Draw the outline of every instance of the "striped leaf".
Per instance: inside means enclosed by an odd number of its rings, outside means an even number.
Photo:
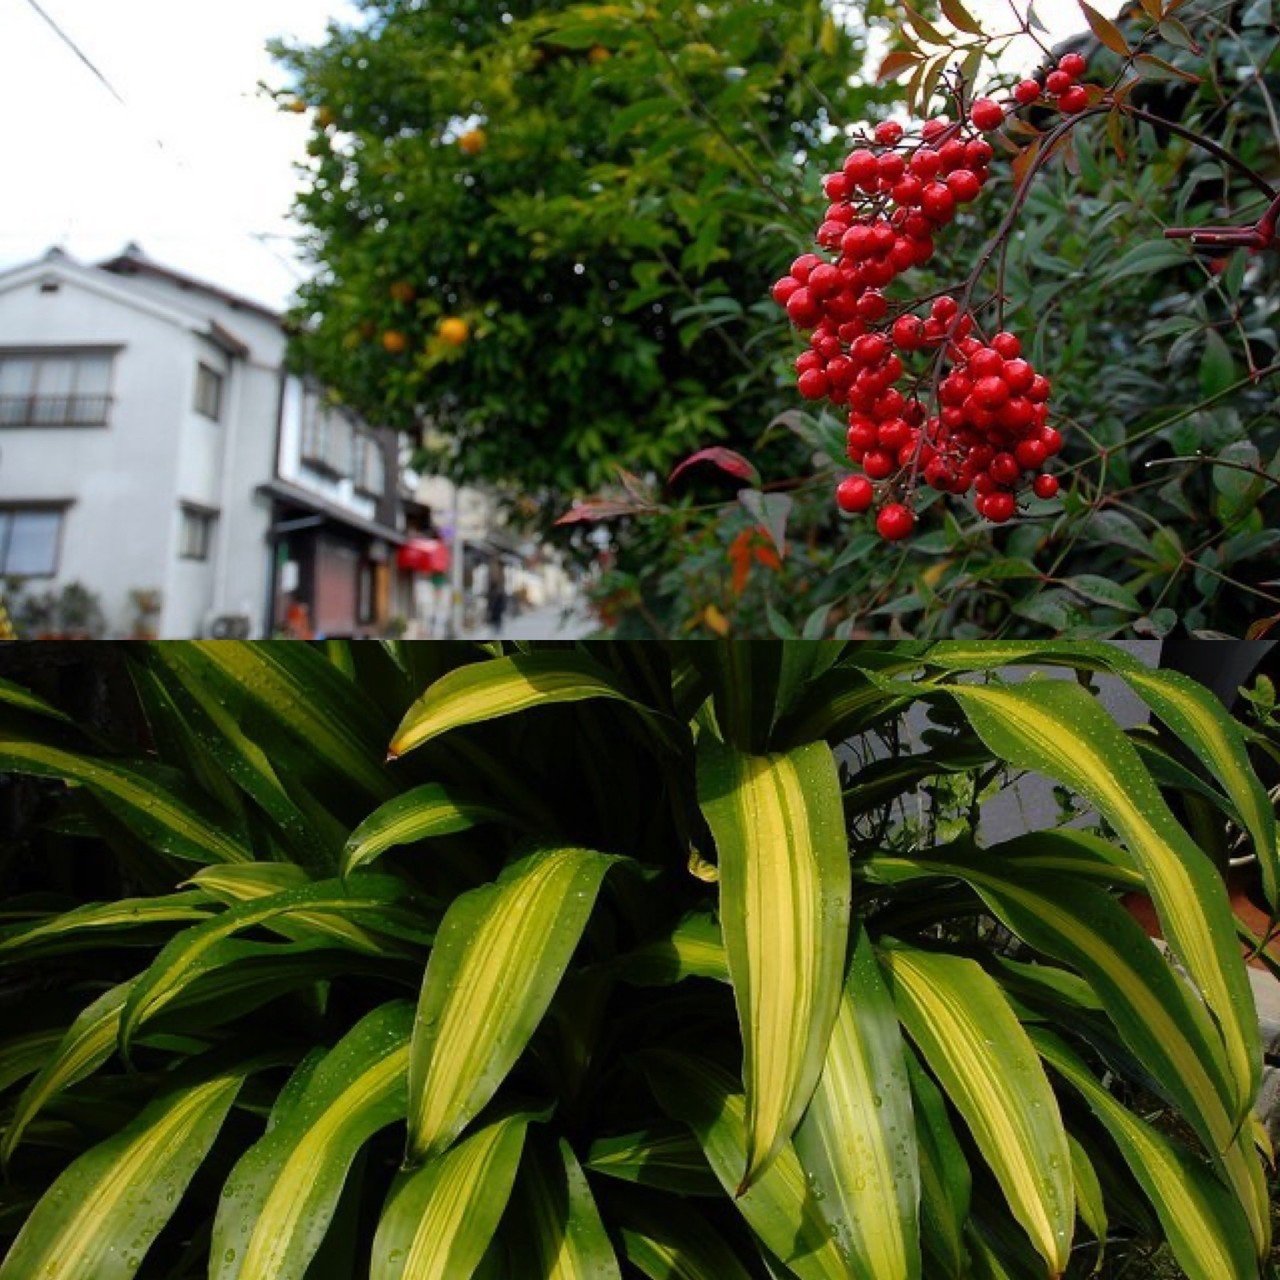
[[[1132,1173],[1144,1189],[1158,1215],[1176,1259],[1191,1280],[1256,1280],[1258,1269],[1250,1245],[1251,1236],[1240,1207],[1221,1184],[1186,1152],[1116,1101],[1065,1043],[1043,1028],[1029,1028],[1029,1034],[1043,1058],[1077,1090],[1113,1137]]]
[[[64,1033],[62,1027],[52,1027],[21,1034],[7,1039],[0,1043],[0,1094],[20,1081],[39,1072],[55,1053]]]
[[[226,1075],[173,1091],[154,1101],[130,1125],[75,1160],[56,1180],[32,1211],[0,1269],[0,1280],[128,1280],[137,1272],[148,1249],[169,1219],[217,1135],[242,1083],[243,1075]]]
[[[75,723],[65,713],[20,685],[5,678],[0,678],[0,706],[11,708],[57,720],[69,725]]]
[[[647,1201],[625,1201],[611,1216],[617,1227],[626,1258],[640,1273],[652,1280],[751,1280],[751,1275],[733,1250],[700,1214],[694,1213],[677,1203],[664,1203],[659,1207]]]
[[[640,986],[665,986],[693,977],[704,977],[727,983],[730,978],[720,927],[714,917],[707,913],[692,913],[678,922],[666,937],[657,939],[619,957],[615,964],[617,975],[629,983]]]
[[[508,815],[490,806],[455,798],[446,787],[434,782],[414,788],[380,807],[355,829],[346,843],[342,859],[343,874],[348,875],[377,858],[388,849],[427,838],[455,833],[472,827],[482,822],[503,822]]]
[[[869,936],[863,931],[854,950],[839,1011],[822,1072],[811,1103],[795,1135],[795,1149],[833,1236],[859,1280],[917,1280],[921,1272],[918,1225],[920,1185],[911,1092],[898,1016],[881,972]]]
[[[1057,1103],[1033,1047],[996,983],[973,961],[955,956],[894,947],[881,952],[902,1021],[974,1136],[977,1146],[1001,1185],[1011,1211],[1055,1276],[1062,1274],[1068,1261],[1075,1213],[1068,1146]]]
[[[8,731],[0,730],[0,771],[59,779],[84,786],[118,819],[147,845],[176,858],[198,863],[251,861],[251,852],[228,833],[227,824],[204,811],[190,794],[177,792],[167,774],[162,781],[144,768],[20,738]]]
[[[121,1013],[133,983],[129,982],[112,988],[96,999],[77,1016],[60,1040],[52,1054],[29,1083],[19,1098],[0,1143],[0,1163],[7,1165],[26,1129],[51,1098],[90,1074],[108,1060],[115,1048]]]
[[[908,1048],[905,1056],[912,1093],[919,1164],[921,1242],[933,1268],[947,1280],[967,1280],[969,1270],[964,1228],[969,1218],[972,1181],[971,1172],[951,1123],[945,1100],[936,1084],[920,1065],[913,1051]]]
[[[700,1145],[683,1124],[652,1126],[641,1131],[598,1140],[592,1144],[585,1162],[587,1168],[594,1173],[667,1191],[683,1196],[720,1196],[720,1186],[704,1155]]]
[[[745,1099],[732,1075],[705,1059],[662,1051],[646,1053],[644,1070],[660,1104],[669,1115],[688,1124],[702,1146],[707,1159],[725,1191],[734,1197],[734,1204],[760,1241],[801,1280],[852,1280],[853,1273],[834,1242],[793,1147],[789,1142],[745,1192],[737,1192],[748,1140]]]
[[[120,1024],[120,1042],[123,1050],[140,1027],[174,1000],[186,986],[235,954],[222,946],[233,934],[287,918],[327,931],[333,940],[365,954],[384,954],[384,948],[376,941],[371,944],[361,921],[393,935],[406,933],[407,924],[390,910],[407,895],[400,880],[364,875],[348,884],[338,880],[319,882],[241,903],[215,918],[184,931],[168,943],[138,981],[129,998]]]
[[[1080,1218],[1099,1243],[1097,1269],[1100,1268],[1104,1258],[1109,1229],[1108,1213],[1102,1187],[1091,1158],[1088,1153],[1076,1138],[1069,1134],[1068,1139],[1077,1208]]]
[[[1140,863],[1166,937],[1218,1020],[1235,1086],[1234,1121],[1243,1121],[1256,1095],[1261,1063],[1259,1035],[1251,991],[1237,946],[1227,894],[1214,868],[1170,812],[1130,744],[1101,706],[1082,688],[1061,680],[1037,680],[1017,686],[989,685],[951,686],[948,691],[961,705],[976,731],[998,756],[1016,766],[1041,772],[1067,785],[1094,804]]]
[[[85,946],[128,943],[136,932],[138,942],[145,945],[154,940],[154,926],[183,924],[208,919],[213,910],[205,893],[196,891],[151,898],[122,898],[111,902],[91,904],[29,924],[14,926],[0,930],[0,960],[17,958],[28,959],[37,954],[44,956]]]
[[[818,1081],[839,1005],[848,932],[850,876],[839,782],[833,755],[825,743],[813,743],[784,754],[749,756],[706,737],[698,745],[698,798],[716,842],[720,872],[720,911],[726,953],[743,1036],[748,1142],[739,1190],[749,1186],[790,1139]]]
[[[536,852],[508,868],[498,880],[454,900],[440,925],[424,978],[414,1030],[409,1089],[409,1155],[417,1162],[441,1153],[490,1099],[520,1055],[546,1011],[583,933],[605,873],[617,859],[584,849],[568,848]]]
[[[518,653],[455,669],[432,684],[406,713],[390,745],[390,757],[400,757],[449,730],[505,716],[539,706],[602,698],[631,702],[610,672],[581,651],[554,650],[529,653]]]
[[[958,856],[918,864],[967,879],[1002,923],[1032,947],[1070,966],[1089,981],[1128,1048],[1174,1100],[1210,1150],[1246,1208],[1256,1244],[1264,1252],[1270,1240],[1270,1210],[1265,1176],[1246,1136],[1239,1134],[1233,1116],[1233,1090],[1219,1037],[1203,1006],[1191,995],[1134,919],[1106,892],[1080,880],[1057,874],[1032,873],[996,862],[988,851],[971,859]]]
[[[513,1197],[513,1209],[524,1249],[528,1251],[525,1273],[543,1280],[622,1280],[616,1257],[585,1176],[568,1143],[561,1139],[556,1147],[545,1150],[541,1144],[530,1142],[526,1147]]]
[[[324,1058],[277,1122],[234,1166],[223,1189],[213,1227],[209,1280],[299,1280],[322,1242],[340,1196],[350,1166],[365,1142],[376,1132],[404,1117],[411,1009],[407,1001],[383,1005],[362,1019]]]
[[[529,1116],[521,1114],[504,1117],[482,1128],[443,1155],[398,1178],[391,1190],[374,1238],[370,1280],[468,1280],[480,1264],[508,1202],[523,1149]]]

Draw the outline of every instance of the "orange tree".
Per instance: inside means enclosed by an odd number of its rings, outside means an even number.
[[[316,110],[309,171],[297,204],[319,272],[300,295],[295,356],[369,416],[423,436],[426,462],[456,478],[499,486],[550,523],[569,496],[613,478],[615,466],[661,475],[696,446],[719,439],[747,443],[789,400],[770,358],[786,345],[761,289],[778,256],[803,229],[806,173],[793,159],[829,135],[831,122],[863,115],[884,92],[853,80],[865,61],[866,22],[893,6],[872,2],[859,22],[838,21],[820,0],[657,0],[635,5],[367,1],[361,23],[331,30],[320,46],[277,49],[291,81],[283,105],[304,101]]]

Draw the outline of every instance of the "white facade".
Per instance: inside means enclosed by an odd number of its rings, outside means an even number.
[[[323,512],[323,523],[351,536],[361,555],[373,539],[380,561],[394,548],[394,474],[370,455],[367,476],[383,482],[381,496],[356,491],[361,479],[304,459],[301,382],[282,373],[287,340],[278,317],[266,309],[158,267],[132,248],[123,257],[101,267],[84,266],[57,252],[0,276],[0,578],[17,573],[31,590],[57,589],[77,581],[101,598],[110,635],[126,635],[133,625],[132,591],[156,591],[162,600],[157,629],[163,638],[209,635],[217,618],[246,618],[252,636],[271,631],[278,550],[272,536],[282,487],[292,506]],[[355,458],[380,452],[375,435],[344,416]],[[49,538],[53,512],[61,515],[51,564]]]

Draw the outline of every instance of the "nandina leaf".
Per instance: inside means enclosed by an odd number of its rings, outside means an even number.
[[[895,50],[887,55],[882,62],[876,74],[877,84],[897,77],[907,70],[915,67],[922,61],[919,52],[904,50]]]
[[[671,486],[691,469],[702,464],[709,464],[747,485],[758,487],[761,482],[759,473],[752,463],[739,453],[721,446],[712,446],[695,452],[678,465],[669,476],[667,483]]]
[[[1077,0],[1090,28],[1104,46],[1123,57],[1128,57],[1131,53],[1130,46],[1118,27],[1084,0]]]
[[[609,499],[595,498],[576,503],[563,515],[554,522],[558,526],[580,523],[591,523],[639,514],[652,509],[641,506],[635,503]]]

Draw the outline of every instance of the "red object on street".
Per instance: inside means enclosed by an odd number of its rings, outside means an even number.
[[[397,556],[397,565],[402,571],[418,573],[434,576],[448,574],[451,562],[450,549],[446,543],[437,539],[413,539],[400,547]]]

